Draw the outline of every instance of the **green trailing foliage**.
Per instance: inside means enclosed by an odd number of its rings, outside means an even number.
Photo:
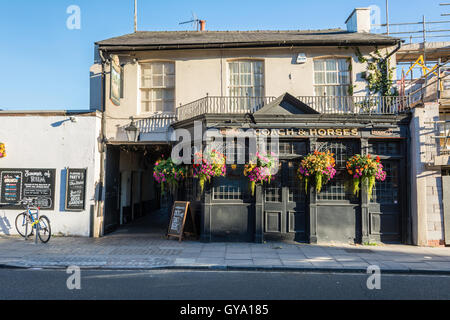
[[[367,63],[367,70],[363,73],[362,77],[366,80],[370,94],[379,94],[383,96],[398,96],[398,90],[392,85],[394,84],[393,77],[394,67],[390,67],[389,63],[389,59],[385,59],[378,49],[373,53],[370,53],[370,59],[363,56],[358,48],[356,48],[355,53],[360,63]]]

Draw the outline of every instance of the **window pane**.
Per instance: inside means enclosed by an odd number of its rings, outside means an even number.
[[[151,111],[151,103],[149,102],[142,102],[142,103],[141,107],[143,111],[147,112]]]
[[[155,87],[162,87],[163,85],[163,76],[161,75],[155,75],[157,76],[153,76],[152,81],[152,86]]]
[[[315,83],[318,84],[325,84],[325,73],[323,72],[315,72]]]
[[[333,72],[327,72],[326,77],[326,82],[329,84],[337,84],[337,73]]]
[[[315,87],[315,95],[318,96],[323,96],[325,93],[325,87],[323,86],[319,86]]]
[[[173,101],[165,101],[164,104],[164,111],[167,112],[173,112],[174,110],[174,105]]]
[[[251,73],[251,63],[247,62],[240,62],[240,72],[243,73]]]
[[[349,82],[349,73],[347,72],[342,72],[340,73],[339,74],[339,83],[342,84],[349,84],[350,80]]]
[[[325,69],[325,61],[323,60],[314,60],[314,70],[317,71],[324,71]]]
[[[142,70],[142,75],[146,77],[152,76],[151,75],[151,65],[143,65],[141,66]]]
[[[334,86],[328,86],[324,87],[326,88],[326,95],[329,96],[335,96],[336,94],[336,87]]]
[[[164,81],[164,86],[170,88],[176,87],[175,86],[175,76],[173,75],[167,75],[169,76],[165,76]]]
[[[144,78],[144,76],[141,80],[141,87],[144,88],[151,88],[151,78]]]
[[[172,89],[165,89],[164,92],[164,100],[174,100],[174,90]]]
[[[231,80],[230,85],[234,86],[238,86],[239,84],[239,76],[238,74],[234,75],[235,74],[231,75]]]
[[[262,74],[263,73],[262,66],[262,62],[260,61],[256,61],[258,62],[254,62],[254,73],[258,74]]]
[[[249,74],[241,74],[240,79],[240,84],[243,86],[250,86],[251,84],[251,75]]]
[[[255,74],[254,77],[254,85],[257,86],[261,86],[263,85],[262,81],[263,77],[262,79],[262,74]]]
[[[234,73],[234,74],[239,72],[239,64],[236,62],[231,62],[230,64],[229,62],[230,72],[230,73]]]
[[[329,71],[335,71],[338,69],[336,69],[337,67],[336,60],[332,59],[328,60],[324,60],[326,61],[326,70]]]
[[[153,71],[152,73],[155,74],[163,74],[163,64],[159,63],[154,63],[152,67]]]
[[[154,111],[159,112],[163,111],[163,103],[164,105],[163,101],[155,101],[154,104]]]
[[[141,93],[141,100],[146,101],[152,100],[151,99],[151,91],[149,90],[142,90]]]
[[[175,73],[175,67],[174,63],[165,63],[164,66],[164,73],[169,75],[174,75]]]
[[[347,71],[349,70],[349,66],[347,65],[349,65],[347,59],[339,59],[338,61],[338,65],[339,71]]]
[[[254,94],[255,97],[262,97],[262,88],[260,87],[255,87]]]
[[[152,92],[153,92],[152,99],[153,100],[162,100],[163,98],[163,89],[153,89]]]

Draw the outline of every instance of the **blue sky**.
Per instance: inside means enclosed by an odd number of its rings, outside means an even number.
[[[0,109],[36,109],[40,110],[53,109],[87,109],[89,105],[89,68],[93,60],[94,42],[133,31],[133,20],[134,0],[38,0],[0,0],[0,38],[3,44],[0,53],[1,67]],[[385,0],[278,0],[229,0],[225,1],[207,0],[139,0],[139,30],[187,30],[189,25],[179,26],[178,22],[190,20],[192,10],[199,18],[207,20],[207,30],[316,29],[345,27],[344,23],[353,8],[377,5],[381,8],[381,23],[385,22]],[[424,14],[428,20],[450,20],[450,17],[441,17],[441,13],[450,12],[450,6],[442,7],[438,4],[446,1],[439,0],[389,0],[390,22],[403,22],[420,21]],[[81,30],[67,30],[66,21],[70,15],[65,12],[70,5],[78,5],[81,10]]]

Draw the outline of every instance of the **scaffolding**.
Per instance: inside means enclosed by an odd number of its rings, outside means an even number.
[[[416,61],[421,57],[423,66],[428,67],[435,66],[439,61],[437,60],[446,61],[450,55],[450,20],[431,21],[427,21],[425,15],[422,15],[421,21],[394,23],[389,23],[388,1],[386,1],[386,23],[382,24],[376,24],[372,25],[375,33],[397,37],[404,41],[403,55],[399,52],[398,66],[411,68]],[[417,79],[413,70],[410,74],[411,80]],[[441,3],[440,6],[450,6],[450,3]],[[450,13],[444,13],[440,16],[450,16]]]

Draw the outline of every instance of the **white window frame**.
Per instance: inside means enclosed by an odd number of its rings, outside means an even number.
[[[313,74],[314,92],[314,96],[330,96],[326,95],[317,95],[316,90],[319,87],[339,87],[343,89],[344,94],[339,96],[349,96],[348,90],[352,85],[351,64],[351,60],[347,57],[322,57],[318,58],[315,58],[313,64]],[[335,70],[326,70],[326,61],[329,61],[334,59],[336,68]],[[316,70],[315,65],[315,61],[324,61],[324,70],[320,71]],[[316,83],[316,73],[320,72],[324,74],[324,83]],[[334,73],[337,81],[333,83],[328,83],[327,73]],[[347,67],[347,71],[339,70],[339,60],[345,60]],[[347,73],[348,83],[340,83],[340,73]]]
[[[138,101],[140,113],[166,113],[175,114],[176,110],[176,67],[175,61],[156,60],[154,61],[143,61],[139,63],[138,74]],[[154,64],[163,64],[163,73],[158,75],[162,76],[163,85],[159,86],[155,86],[154,87],[152,83],[149,87],[143,87],[143,74],[145,66]],[[155,100],[151,98],[148,100],[143,100],[144,92],[148,91],[157,90],[155,89],[169,90],[173,90],[173,99],[164,99],[164,96],[160,99]],[[162,103],[162,110],[155,110],[154,104],[151,110],[144,109],[143,104],[146,102],[150,103],[159,101]],[[164,101],[172,101],[173,107],[171,111],[164,111]],[[167,76],[173,76],[173,86],[166,86],[164,82]],[[173,64],[173,74],[165,72],[165,64]]]
[[[265,69],[264,60],[256,59],[248,59],[244,58],[240,59],[229,60],[227,63],[227,75],[228,73],[227,81],[228,87],[227,85],[228,95],[231,96],[239,96],[244,97],[245,95],[232,95],[232,89],[247,88],[251,88],[254,93],[256,88],[254,80],[254,67],[253,63],[257,62],[261,64],[261,68],[262,72],[260,73],[261,77],[261,82],[260,86],[261,95],[257,97],[263,97],[264,97],[265,93]],[[236,86],[232,84],[231,79],[232,75],[231,66],[234,62],[239,64],[239,70],[237,74],[240,78],[241,73],[240,64],[243,63],[250,63],[251,69],[250,73],[251,77],[251,85],[244,85],[240,84]],[[249,97],[255,97],[257,96],[253,95]]]

